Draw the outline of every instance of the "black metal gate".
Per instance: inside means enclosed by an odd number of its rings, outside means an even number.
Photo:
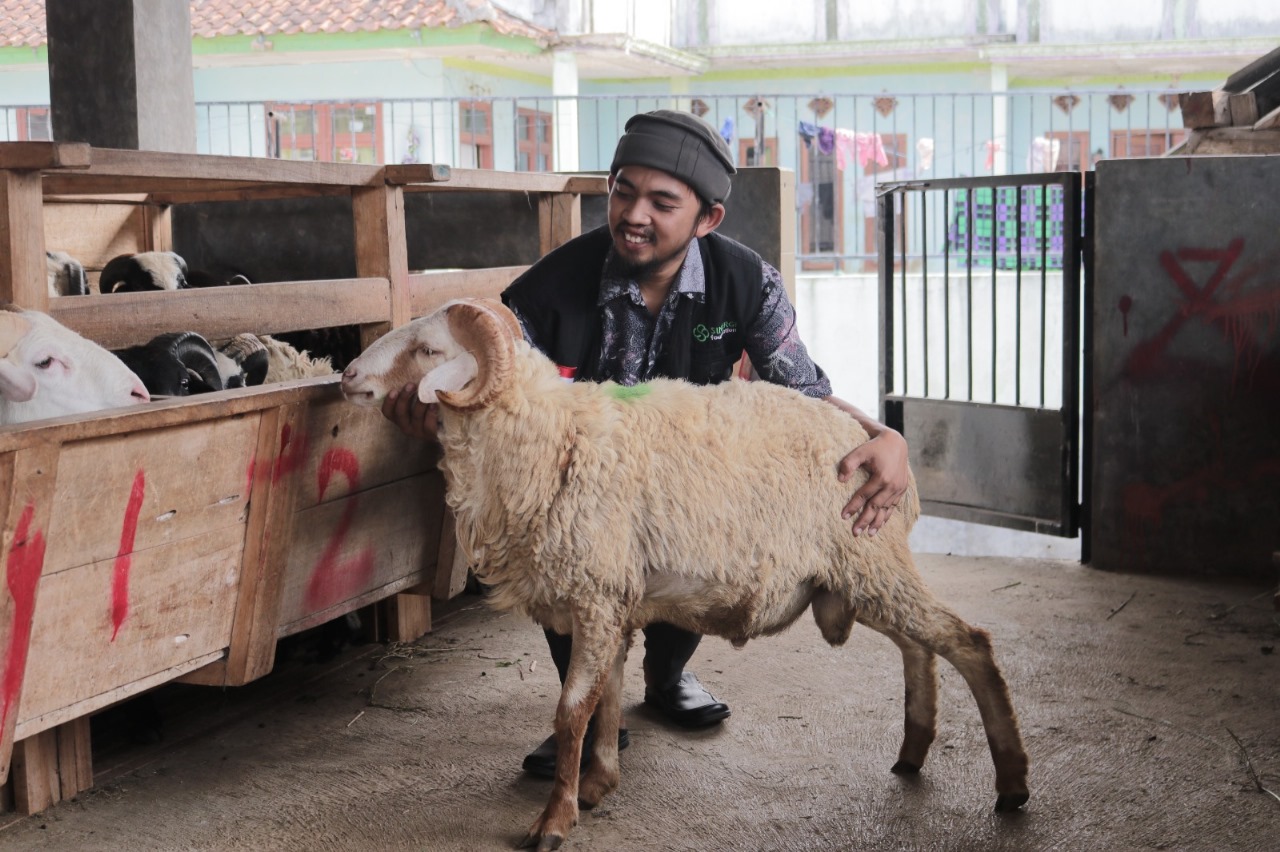
[[[1081,382],[1082,337],[1085,204],[1089,195],[1079,172],[880,184],[878,198],[882,349],[881,396],[884,421],[906,435],[925,513],[937,516],[1070,537],[1080,534],[1087,483],[1081,483],[1081,447],[1087,444]]]

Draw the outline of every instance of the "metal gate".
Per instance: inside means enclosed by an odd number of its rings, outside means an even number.
[[[888,183],[878,186],[878,225],[882,354],[880,388],[884,420],[907,437],[925,513],[936,516],[1070,537],[1080,534],[1087,482],[1081,483],[1081,447],[1088,445],[1082,363],[1083,281],[1087,188],[1080,172]]]

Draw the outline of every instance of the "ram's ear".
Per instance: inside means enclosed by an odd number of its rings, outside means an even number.
[[[429,372],[420,382],[418,388],[418,399],[425,403],[437,402],[437,391],[455,392],[460,390],[476,377],[479,369],[476,360],[469,352],[464,352]]]

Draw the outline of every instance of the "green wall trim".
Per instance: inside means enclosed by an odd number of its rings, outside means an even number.
[[[24,46],[0,48],[0,66],[14,65],[47,64],[48,54],[47,45],[41,45],[33,48]]]
[[[393,48],[411,49],[420,47],[465,46],[481,45],[500,48],[516,54],[532,55],[542,53],[544,48],[531,38],[501,35],[482,22],[454,28],[435,28],[384,30],[371,32],[276,34],[264,38],[272,44],[271,51],[262,51],[253,47],[259,36],[240,35],[193,39],[193,55],[218,55],[252,53],[292,53],[370,50]]]
[[[441,61],[445,69],[481,74],[503,79],[540,85],[551,86],[553,79],[549,76],[515,70],[504,66],[472,60],[445,57]]]

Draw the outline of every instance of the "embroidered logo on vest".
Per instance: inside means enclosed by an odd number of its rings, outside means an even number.
[[[718,325],[710,328],[704,324],[700,324],[694,327],[692,331],[693,337],[700,342],[706,342],[709,340],[720,340],[727,334],[736,332],[738,329],[736,322],[732,321],[726,321]]]

